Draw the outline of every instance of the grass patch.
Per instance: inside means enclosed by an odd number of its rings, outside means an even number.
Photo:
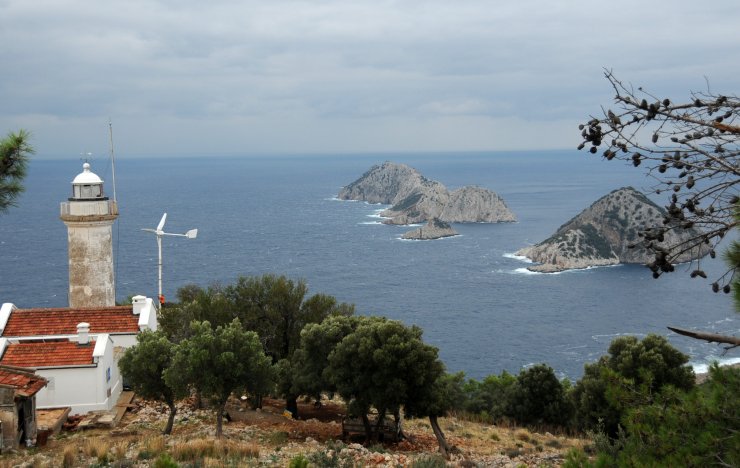
[[[86,456],[96,458],[100,464],[109,462],[109,454],[110,446],[109,442],[101,438],[92,438],[85,441],[83,445],[83,452]]]
[[[269,434],[266,441],[273,445],[277,446],[281,446],[287,443],[289,438],[289,434],[284,431],[276,431]]]
[[[164,437],[160,436],[159,437],[145,438],[142,442],[142,448],[138,454],[138,459],[142,460],[155,458],[163,452],[164,452],[166,446]]]
[[[446,468],[446,462],[445,458],[440,455],[425,454],[415,459],[414,459],[410,466],[413,468]]]
[[[545,445],[552,448],[559,449],[563,448],[563,445],[561,441],[557,439],[552,439],[545,442]]]
[[[514,433],[514,437],[518,440],[525,442],[529,442],[531,439],[531,433],[526,429],[519,429]]]
[[[64,468],[70,468],[74,467],[76,463],[78,451],[76,445],[67,445],[64,449],[62,456],[62,460],[61,465]]]
[[[171,451],[173,458],[178,461],[187,461],[191,462],[200,461],[208,461],[209,459],[238,462],[247,458],[254,458],[259,457],[259,447],[250,443],[242,443],[235,441],[226,441],[210,439],[196,439],[174,445]]]

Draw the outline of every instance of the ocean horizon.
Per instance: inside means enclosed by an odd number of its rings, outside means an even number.
[[[544,274],[527,271],[527,261],[514,255],[520,248],[539,242],[600,197],[625,185],[649,192],[654,182],[642,170],[575,151],[400,153],[348,155],[281,155],[238,157],[116,157],[116,191],[121,215],[114,226],[114,251],[118,301],[134,294],[157,296],[157,250],[154,236],[140,229],[155,227],[164,212],[168,213],[166,232],[181,232],[198,227],[198,239],[163,238],[164,296],[172,300],[178,288],[188,284],[232,283],[239,277],[272,273],[307,281],[309,294],[324,293],[356,305],[358,315],[381,315],[423,328],[425,341],[438,347],[449,372],[463,371],[470,377],[479,378],[505,370],[513,373],[543,361],[562,377],[579,378],[585,364],[605,354],[613,337],[659,333],[688,355],[698,371],[714,360],[740,362],[732,353],[723,356],[723,347],[676,335],[665,328],[671,326],[730,334],[740,332],[740,323],[730,295],[712,293],[709,284],[725,270],[721,259],[701,260],[710,280],[689,279],[689,265],[679,265],[675,272],[654,280],[645,266],[627,265]],[[71,195],[71,181],[82,169],[80,159],[42,158],[32,159],[19,204],[0,217],[0,302],[12,302],[21,308],[67,306],[67,230],[59,218],[59,204]],[[401,241],[400,236],[412,227],[383,225],[378,215],[384,206],[336,199],[339,189],[386,160],[408,164],[451,189],[474,184],[497,192],[517,216],[517,223],[452,225],[461,235],[433,241]],[[104,179],[107,197],[113,195],[111,163],[106,157],[92,160],[92,170]],[[663,206],[661,197],[650,197]]]

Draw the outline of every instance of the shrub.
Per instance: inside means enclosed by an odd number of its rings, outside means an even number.
[[[487,422],[491,422],[496,421],[506,415],[507,403],[509,397],[509,393],[516,380],[514,376],[504,371],[500,376],[490,375],[479,382],[473,379],[468,380],[463,386],[464,403],[461,408],[472,414],[479,415]]]
[[[430,454],[425,454],[413,460],[411,464],[411,468],[446,468],[446,462],[445,458],[440,455]]]
[[[616,458],[620,465],[643,466],[706,466],[720,464],[726,466],[740,466],[740,424],[737,419],[740,414],[740,368],[721,368],[715,365],[710,368],[710,379],[687,394],[671,389],[662,393],[653,404],[632,409],[624,420],[626,433],[624,447]]]
[[[268,438],[268,442],[273,445],[279,446],[287,443],[289,438],[289,434],[284,431],[276,431],[269,434]]]
[[[291,459],[289,463],[289,468],[308,468],[309,464],[309,461],[302,455],[297,455],[297,456]]]
[[[652,403],[653,395],[657,395],[663,387],[670,386],[687,391],[693,387],[695,377],[691,368],[686,365],[688,357],[671,346],[664,337],[650,334],[641,341],[631,336],[617,338],[610,344],[608,356],[603,356],[596,364],[587,364],[584,369],[584,376],[577,383],[572,393],[573,401],[576,411],[576,423],[579,429],[597,429],[600,420],[603,424],[605,432],[611,437],[616,437],[621,419],[627,409]]]
[[[153,466],[155,468],[179,468],[180,465],[167,453],[161,453],[155,462]]]
[[[572,412],[571,406],[567,399],[562,385],[550,367],[544,364],[540,364],[524,370],[518,375],[509,395],[509,414],[521,423],[526,424],[541,423],[567,425],[570,421]]]

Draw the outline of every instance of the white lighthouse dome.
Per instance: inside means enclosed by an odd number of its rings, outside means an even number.
[[[82,200],[105,199],[103,189],[103,180],[97,175],[90,171],[90,164],[86,162],[83,165],[83,172],[77,175],[72,182],[73,194],[72,198],[69,200]]]
[[[103,180],[97,175],[90,170],[90,164],[86,162],[83,165],[83,172],[77,175],[72,182],[74,184],[102,184]]]

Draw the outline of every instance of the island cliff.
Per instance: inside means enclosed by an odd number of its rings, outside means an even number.
[[[614,191],[598,200],[578,215],[563,225],[549,238],[538,244],[518,250],[517,255],[526,257],[540,264],[529,267],[529,270],[541,272],[555,272],[564,270],[629,263],[645,264],[653,260],[654,256],[642,246],[638,233],[654,226],[662,226],[665,210],[654,203],[643,194],[631,187],[624,187]],[[663,245],[676,245],[699,233],[695,228],[671,230],[665,234]],[[676,261],[683,262],[700,257],[707,252],[686,252]]]
[[[482,222],[490,223],[497,222],[514,222],[517,218],[508,208],[502,198],[492,191],[480,187],[468,186],[449,192],[445,186],[439,182],[427,179],[414,169],[406,165],[386,162],[381,165],[375,165],[358,179],[345,187],[338,193],[338,198],[346,200],[358,200],[393,205],[388,209],[383,211],[380,215],[386,218],[383,223],[402,225],[424,222],[434,219],[447,223]]]

